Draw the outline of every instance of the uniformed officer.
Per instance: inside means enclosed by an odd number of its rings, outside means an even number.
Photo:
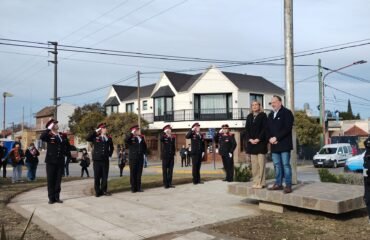
[[[200,132],[200,124],[198,123],[194,123],[191,128],[186,135],[186,139],[190,139],[191,141],[191,149],[190,153],[192,157],[192,166],[193,184],[202,184],[200,173],[201,163],[204,157],[205,152],[205,148],[204,137]]]
[[[364,168],[363,172],[364,178],[364,187],[365,192],[364,197],[367,208],[368,213],[369,217],[369,225],[370,223],[370,136],[365,140],[364,144],[366,151],[365,150],[364,161]]]
[[[125,141],[126,145],[129,150],[129,157],[130,175],[131,193],[139,192],[143,192],[141,185],[141,180],[143,169],[144,160],[144,156],[147,152],[147,147],[144,136],[140,132],[138,125],[136,125],[130,128],[130,133],[126,136]]]
[[[49,204],[60,203],[64,203],[60,198],[61,186],[61,182],[62,176],[64,169],[64,160],[66,156],[70,158],[70,152],[68,140],[64,137],[62,133],[59,133],[58,121],[52,119],[47,122],[46,126],[46,130],[41,134],[40,139],[47,143],[47,149],[45,161],[46,163],[46,170],[47,176],[48,192]]]
[[[111,194],[107,191],[109,167],[109,158],[112,156],[114,149],[112,138],[107,134],[107,127],[105,123],[102,123],[98,125],[97,129],[90,134],[86,139],[89,143],[90,141],[93,145],[93,151],[92,155],[94,174],[94,180],[95,196],[99,197],[103,195],[110,196]]]
[[[224,168],[226,175],[226,179],[225,177],[224,181],[233,182],[234,168],[233,153],[237,146],[236,140],[235,139],[234,134],[230,133],[229,130],[229,126],[228,124],[224,124],[221,129],[215,136],[216,148],[218,144],[218,151],[222,158],[222,160]]]
[[[170,125],[166,125],[163,129],[163,133],[160,139],[160,140],[162,144],[162,162],[163,182],[164,186],[166,189],[170,188],[174,188],[176,187],[172,185],[172,180],[174,164],[174,160],[176,149],[176,140],[175,135],[172,135],[171,132],[172,129]]]

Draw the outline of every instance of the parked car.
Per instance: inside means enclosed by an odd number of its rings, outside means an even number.
[[[357,172],[361,172],[363,171],[363,167],[364,161],[365,152],[362,152],[364,153],[352,157],[346,160],[345,166],[344,170],[346,171]]]
[[[339,143],[337,144],[330,144],[323,146],[317,154],[313,157],[313,161],[314,167],[332,167],[336,168],[341,165],[344,166],[345,162],[348,158],[352,157],[352,148],[350,144],[346,143]]]
[[[77,161],[78,156],[78,152],[77,148],[73,145],[71,145],[70,148],[71,158],[71,162],[76,163]]]

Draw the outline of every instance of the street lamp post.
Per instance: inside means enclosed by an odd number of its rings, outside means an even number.
[[[322,120],[321,125],[322,123],[323,142],[324,145],[327,144],[326,128],[326,124],[325,101],[325,80],[328,75],[332,73],[337,72],[341,70],[355,65],[362,64],[366,63],[368,61],[362,60],[361,60],[350,64],[337,69],[333,70],[326,68],[322,67],[325,69],[330,71],[325,74],[322,79],[321,84],[321,106],[320,111],[321,109],[320,115],[322,116],[320,116]]]
[[[3,92],[3,96],[4,100],[3,105],[3,111],[4,109],[3,114],[3,133],[5,133],[6,119],[6,97],[11,97],[14,95],[8,92]]]

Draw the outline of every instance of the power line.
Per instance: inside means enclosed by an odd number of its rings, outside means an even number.
[[[329,85],[325,84],[325,87],[328,87],[335,90],[343,93],[356,98],[370,102],[370,99],[364,98],[353,94],[337,88],[333,87]]]

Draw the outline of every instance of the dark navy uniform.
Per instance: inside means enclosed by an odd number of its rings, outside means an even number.
[[[114,149],[112,138],[109,136],[103,136],[95,131],[89,135],[89,136],[85,139],[93,144],[93,151],[92,155],[94,174],[94,182],[95,192],[97,197],[103,195],[108,195],[107,188],[108,183],[109,163],[109,158],[112,156]]]
[[[167,188],[173,187],[172,185],[172,181],[174,164],[174,160],[176,149],[176,139],[174,135],[168,135],[164,133],[161,137],[160,140],[162,144],[162,163],[163,181],[164,187]]]
[[[366,149],[366,151],[364,157],[364,175],[368,175],[364,177],[364,199],[367,207],[369,218],[370,220],[370,137],[365,140],[364,145]]]
[[[224,169],[226,173],[226,181],[231,182],[233,181],[234,169],[234,161],[233,159],[234,155],[233,155],[235,148],[236,150],[237,145],[234,134],[229,133],[223,134],[225,133],[217,133],[215,136],[215,141],[219,148],[219,154],[221,155],[224,168]]]
[[[191,141],[191,150],[189,154],[191,154],[192,158],[192,167],[193,183],[196,184],[202,183],[200,173],[201,163],[203,159],[205,151],[205,148],[204,137],[201,133],[197,133],[191,129],[190,129],[186,135],[186,139],[190,139]],[[195,123],[192,127],[192,128],[197,125]]]
[[[144,160],[144,156],[147,152],[147,147],[144,136],[142,135],[135,136],[134,134],[130,133],[130,134],[126,136],[125,142],[127,146],[127,149],[129,149],[129,159],[130,173],[130,177],[131,191],[134,192],[141,192],[143,191],[141,187],[141,180],[143,169]]]
[[[61,182],[62,176],[64,169],[64,160],[66,156],[70,158],[70,152],[68,140],[62,133],[54,134],[51,130],[47,129],[41,134],[40,139],[47,143],[47,149],[45,161],[46,165],[47,180],[48,186],[48,191],[49,203],[60,202]],[[54,124],[58,122],[53,120],[48,122],[47,126],[53,123]]]

